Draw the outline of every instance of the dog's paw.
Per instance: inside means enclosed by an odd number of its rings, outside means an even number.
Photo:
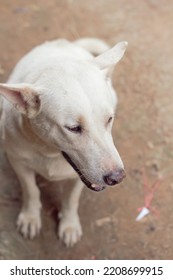
[[[33,239],[35,236],[39,234],[41,227],[41,222],[40,211],[36,212],[26,211],[21,211],[18,217],[17,222],[17,228],[20,232],[25,238]]]
[[[75,215],[65,215],[64,217],[62,216],[60,220],[58,232],[59,238],[64,242],[67,247],[71,247],[80,240],[80,239],[82,235],[82,230],[80,222],[79,217],[76,213]]]

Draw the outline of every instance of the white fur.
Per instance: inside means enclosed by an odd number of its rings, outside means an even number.
[[[61,151],[65,151],[84,175],[93,185],[103,185],[103,175],[107,172],[117,169],[123,169],[123,163],[114,145],[111,133],[112,122],[108,124],[108,119],[114,116],[117,100],[115,92],[112,87],[109,75],[104,72],[110,68],[121,59],[125,51],[126,43],[122,42],[99,56],[95,58],[88,50],[98,53],[109,48],[106,44],[96,39],[88,39],[72,42],[63,39],[45,43],[35,48],[20,60],[10,76],[7,84],[0,84],[0,92],[3,96],[3,107],[1,119],[1,126],[4,147],[10,162],[18,176],[23,192],[23,206],[18,218],[17,225],[24,237],[32,238],[39,233],[41,226],[40,211],[41,207],[40,194],[35,179],[36,172],[48,179],[57,181],[78,177],[72,168],[62,155]],[[74,187],[62,209],[58,236],[65,242],[67,246],[71,246],[81,238],[82,231],[78,215],[78,205],[83,183],[78,179]],[[80,124],[83,128],[81,134],[70,131],[66,127],[73,127]]]

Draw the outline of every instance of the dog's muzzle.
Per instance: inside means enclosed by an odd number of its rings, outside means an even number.
[[[62,150],[62,154],[67,161],[77,173],[78,174],[80,178],[87,187],[93,191],[94,191],[98,192],[103,190],[107,187],[104,186],[100,186],[100,185],[93,184],[86,179],[85,177],[78,168],[68,155],[68,154],[63,151]]]

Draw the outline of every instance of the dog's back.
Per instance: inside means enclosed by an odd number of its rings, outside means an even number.
[[[86,38],[84,39],[80,39],[73,42],[70,42],[64,39],[60,39],[48,42],[43,43],[43,44],[36,47],[21,59],[16,66],[8,80],[8,83],[19,83],[28,82],[33,83],[37,78],[40,73],[44,71],[46,67],[50,68],[57,63],[59,59],[63,57],[66,58],[73,58],[83,60],[88,60],[93,58],[92,54],[99,54],[108,49],[109,47],[103,41],[96,39]]]

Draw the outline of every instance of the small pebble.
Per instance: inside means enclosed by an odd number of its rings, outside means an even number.
[[[96,225],[99,227],[100,227],[107,223],[111,222],[111,218],[109,217],[106,217],[99,219],[95,221]]]
[[[154,144],[152,142],[148,141],[147,144],[147,146],[151,149],[155,148],[154,147]]]

